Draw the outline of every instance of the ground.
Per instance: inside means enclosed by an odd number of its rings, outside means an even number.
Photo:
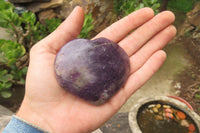
[[[195,42],[195,44],[200,44],[196,42],[198,41],[196,40],[195,40],[189,37],[190,38],[184,38],[178,39],[183,42],[184,42],[184,45],[188,52],[192,57],[192,62],[193,62],[191,66],[187,68],[181,73],[178,75],[176,81],[173,83],[177,82],[180,83],[180,88],[177,88],[180,90],[180,94],[179,96],[186,100],[191,104],[194,109],[194,111],[200,115],[200,65],[199,58],[198,58],[200,54],[200,50],[198,45],[193,45],[192,47],[192,43]]]

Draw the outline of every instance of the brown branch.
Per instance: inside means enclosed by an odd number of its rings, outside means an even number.
[[[160,12],[163,11],[167,9],[168,1],[169,0],[162,0],[160,8]]]
[[[29,62],[29,52],[26,52],[26,54],[20,58],[19,58],[17,62],[18,62],[18,65],[17,66],[19,70],[27,66],[28,66]]]
[[[18,85],[25,85],[20,82],[20,81],[10,80],[13,84]]]
[[[19,66],[19,68],[17,69],[22,69],[27,66],[28,66],[29,63],[29,59],[27,59],[27,60],[23,65]]]
[[[25,37],[29,35],[31,30],[30,23],[28,23],[28,28],[26,32],[26,33],[23,34],[23,37]]]
[[[22,32],[22,31],[17,28],[11,20],[10,22],[16,36],[16,40],[18,44],[20,40],[20,35],[21,37],[23,33]]]

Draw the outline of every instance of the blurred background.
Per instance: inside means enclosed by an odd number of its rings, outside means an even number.
[[[85,21],[81,32],[78,38],[91,38],[110,25],[114,22],[134,11],[144,7],[149,7],[153,9],[156,14],[165,10],[170,10],[175,14],[176,18],[174,24],[178,31],[176,36],[164,49],[168,56],[167,60],[159,71],[139,90],[132,96],[118,113],[127,113],[137,99],[151,95],[172,95],[181,97],[190,103],[196,112],[200,115],[200,35],[200,0],[8,0],[0,0],[0,104],[15,113],[19,107],[24,95],[24,88],[25,78],[29,61],[29,51],[33,45],[56,29],[59,24],[67,17],[74,7],[78,5],[84,8],[85,14]],[[1,114],[3,109],[0,109]]]

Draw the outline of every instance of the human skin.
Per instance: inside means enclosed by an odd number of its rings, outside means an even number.
[[[172,12],[166,11],[154,16],[153,10],[149,8],[144,8],[136,11],[116,22],[101,32],[94,38],[105,37],[119,44],[125,51],[128,55],[130,60],[130,74],[128,79],[124,86],[107,102],[99,106],[93,105],[69,93],[60,87],[55,77],[54,66],[55,57],[60,48],[69,41],[76,38],[80,33],[84,20],[84,13],[81,7],[77,6],[66,20],[53,32],[48,36],[33,46],[30,52],[30,62],[27,74],[24,99],[19,110],[16,115],[52,133],[85,133],[90,132],[96,129],[106,122],[110,118],[124,105],[128,98],[146,82],[151,78],[154,73],[158,70],[163,63],[166,57],[165,51],[161,50],[176,34],[176,29],[172,24],[175,18]],[[128,33],[134,30],[131,34]]]

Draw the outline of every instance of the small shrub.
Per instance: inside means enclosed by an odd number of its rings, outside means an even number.
[[[84,24],[83,25],[80,35],[79,34],[78,38],[90,38],[90,33],[94,28],[93,24],[94,20],[92,17],[92,14],[85,14]]]
[[[119,0],[114,0],[114,5],[116,13],[119,15],[125,16],[129,14],[134,11],[135,11],[144,7],[148,7],[152,8],[155,12],[156,13],[160,12],[159,11],[160,4],[158,0],[126,0],[122,1],[122,0],[117,1]]]
[[[168,5],[168,9],[178,11],[187,13],[188,12],[191,10],[192,10],[193,6],[195,2],[195,0],[169,0]]]
[[[8,32],[15,36],[15,41],[0,39],[0,93],[2,97],[7,98],[11,96],[12,92],[10,89],[13,85],[24,85],[25,81],[25,77],[29,60],[29,52],[32,46],[33,45],[50,33],[56,29],[59,24],[60,26],[61,20],[62,19],[56,19],[46,20],[44,25],[40,24],[40,22],[38,22],[35,14],[31,12],[24,11],[20,12],[20,14],[17,13],[14,6],[8,2],[3,1],[5,0],[0,0],[0,26],[6,28]]]
[[[11,94],[10,87],[14,84],[24,84],[25,80],[24,78],[27,70],[27,67],[25,66],[17,66],[17,62],[20,62],[20,58],[24,56],[26,52],[25,47],[24,49],[23,45],[16,43],[10,40],[8,40],[0,39],[0,78],[0,88],[1,96],[5,98],[7,98],[11,96]]]
[[[0,0],[0,26],[5,28],[13,35],[15,39],[14,41],[8,40],[0,39],[0,93],[2,97],[7,98],[11,96],[13,92],[9,89],[14,85],[24,85],[25,81],[25,77],[29,60],[29,52],[32,46],[40,40],[52,32],[61,24],[62,20],[57,18],[49,19],[45,20],[45,24],[42,24],[38,21],[36,16],[34,13],[26,11],[27,10],[17,11],[11,3]],[[94,21],[91,14],[86,14],[85,19],[82,30],[79,36],[81,38],[89,38],[91,30],[94,28],[93,23]]]

